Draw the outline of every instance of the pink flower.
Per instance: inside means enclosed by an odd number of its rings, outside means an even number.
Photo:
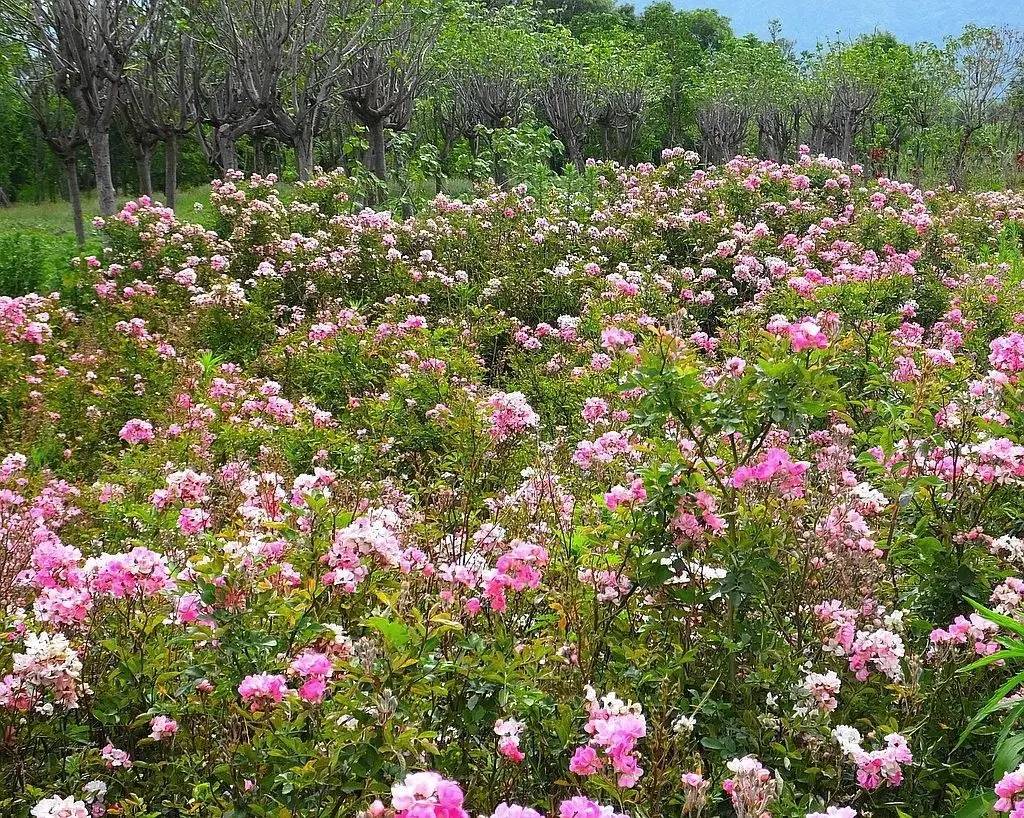
[[[503,442],[528,429],[536,428],[539,424],[539,416],[530,406],[521,392],[496,392],[485,401],[484,407],[490,423],[490,436],[497,442]]]
[[[502,801],[489,818],[544,818],[542,814],[531,808],[521,806],[514,804],[508,804]]]
[[[395,783],[392,787],[392,806],[396,813],[396,818],[468,818],[468,814],[462,807],[464,797],[461,789],[457,783],[445,779],[437,773],[428,771],[409,774],[402,783]]]
[[[32,809],[31,814],[32,818],[92,818],[84,802],[70,797],[64,798],[58,795],[39,801]]]
[[[990,351],[989,361],[995,370],[1006,373],[1016,373],[1024,370],[1024,336],[1017,332],[1013,332],[1007,335],[996,338],[990,343]]]
[[[513,718],[508,719],[499,719],[495,722],[494,731],[499,738],[498,749],[500,754],[514,763],[521,763],[525,757],[519,746],[521,735],[525,725]]]
[[[253,713],[281,702],[287,687],[285,677],[279,674],[272,674],[262,673],[245,677],[239,686],[238,691],[244,702],[248,703]]]
[[[569,765],[570,771],[576,774],[588,776],[596,773],[601,770],[603,763],[599,757],[597,752],[592,746],[581,746],[576,749]]]
[[[153,426],[147,421],[139,419],[131,419],[124,424],[119,433],[120,439],[131,445],[152,441],[154,438]]]
[[[1006,772],[995,786],[995,793],[998,799],[993,806],[994,810],[1000,812],[1012,812],[1015,817],[1019,813],[1024,813],[1024,763],[1014,770]]]
[[[201,509],[185,507],[180,510],[178,520],[178,527],[182,534],[189,536],[197,535],[201,533],[209,527],[211,519],[209,513]]]
[[[746,363],[744,359],[739,357],[730,357],[725,363],[724,370],[730,377],[737,378],[741,377],[745,371]]]
[[[615,812],[612,807],[601,805],[584,796],[576,796],[561,803],[559,809],[559,818],[626,818]]]
[[[777,778],[754,757],[749,755],[742,758],[736,758],[727,763],[727,767],[733,775],[722,783],[723,789],[729,796],[738,818],[759,818],[763,815],[768,815],[767,808],[778,796],[779,786]]]
[[[731,478],[732,487],[741,488],[751,482],[776,483],[783,498],[801,498],[804,492],[803,476],[809,467],[809,463],[802,461],[793,461],[786,450],[772,446],[755,466],[739,466]]]
[[[151,719],[150,724],[151,732],[149,737],[155,741],[160,741],[173,736],[178,730],[178,725],[176,721],[168,717],[160,715]]]
[[[132,762],[129,753],[114,747],[110,742],[101,749],[101,756],[108,768],[122,768],[127,769],[132,767]]]
[[[304,701],[315,703],[322,700],[326,691],[326,680],[333,675],[333,663],[327,655],[313,651],[305,651],[292,660],[288,672],[305,680],[299,690],[299,697]]]

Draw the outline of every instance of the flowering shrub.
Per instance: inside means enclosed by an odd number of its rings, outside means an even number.
[[[76,262],[86,290],[0,299],[0,813],[6,816],[369,816],[373,818],[659,818],[663,816],[913,816],[1023,811],[1017,631],[1024,597],[1023,287],[991,249],[1024,214],[1024,196],[921,191],[803,151],[793,166],[742,159],[704,170],[684,151],[668,151],[661,166],[593,165],[577,186],[540,201],[523,190],[483,190],[469,202],[440,196],[410,219],[352,207],[339,171],[284,202],[268,179],[233,176],[213,184],[210,229],[142,199],[107,220],[104,253]]]

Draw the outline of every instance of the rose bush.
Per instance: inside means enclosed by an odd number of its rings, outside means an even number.
[[[744,159],[702,170],[690,153],[667,151],[660,166],[591,165],[583,182],[536,200],[524,190],[485,190],[469,202],[440,197],[407,221],[358,207],[356,185],[337,171],[279,198],[270,179],[233,177],[214,183],[207,228],[142,198],[106,221],[104,254],[79,260],[76,291],[0,299],[0,589],[4,636],[0,656],[0,812],[16,816],[304,816],[582,818],[735,815],[923,816],[1021,809],[1020,742],[1014,625],[1022,607],[1024,294],[1016,265],[992,254],[1024,214],[1024,195],[924,192],[803,151],[793,166]]]

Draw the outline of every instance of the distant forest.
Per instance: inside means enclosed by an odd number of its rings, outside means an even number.
[[[867,165],[872,173],[965,186],[1014,184],[1023,165],[1024,97],[1020,92],[1022,33],[974,26],[940,44],[911,44],[881,32],[800,52],[777,23],[766,39],[736,35],[729,19],[712,10],[683,11],[661,1],[640,10],[605,0],[540,3],[436,0],[1,0],[0,11],[0,201],[40,201],[96,187],[102,212],[111,212],[116,194],[160,192],[172,204],[177,188],[203,183],[231,168],[307,180],[316,166],[344,168],[394,186],[414,183],[436,190],[454,182],[492,177],[500,184],[517,181],[532,159],[559,168],[581,168],[588,158],[654,162],[666,146],[692,147],[710,164],[744,153],[785,161],[805,142],[814,151]]]

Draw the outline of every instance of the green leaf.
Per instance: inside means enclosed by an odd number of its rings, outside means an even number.
[[[367,619],[365,624],[369,627],[380,632],[385,639],[392,647],[400,649],[409,643],[409,628],[404,623],[378,616]]]
[[[997,691],[972,719],[961,735],[954,749],[958,749],[969,736],[985,718],[997,709],[1002,700],[1016,687],[1024,681],[1024,671],[1015,675],[1002,686]]]
[[[964,803],[958,811],[954,814],[954,818],[983,818],[991,813],[991,809],[996,800],[994,793],[985,793],[974,796]]]
[[[971,599],[967,597],[966,601],[987,619],[998,624],[1019,636],[1024,637],[1024,624],[1021,623],[1009,617],[991,610]]]
[[[994,765],[994,779],[998,782],[1006,772],[1016,768],[1024,757],[1024,733],[1019,733],[1003,741],[996,754]]]

